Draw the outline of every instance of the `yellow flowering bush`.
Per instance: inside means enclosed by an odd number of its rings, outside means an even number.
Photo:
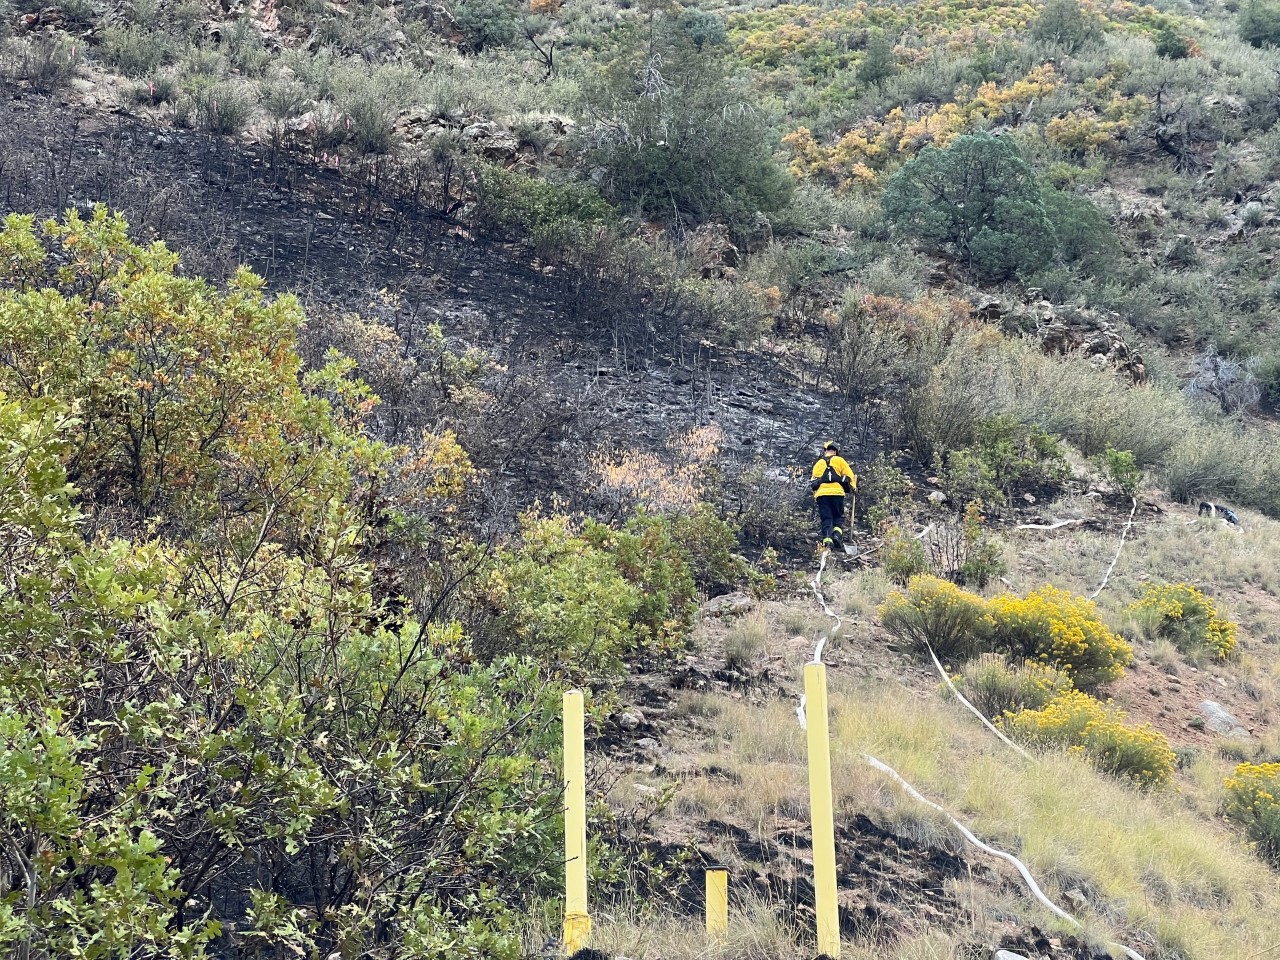
[[[1242,763],[1235,768],[1234,775],[1225,780],[1226,795],[1223,810],[1229,818],[1243,825],[1250,840],[1257,844],[1259,852],[1274,860],[1280,860],[1280,763]]]
[[[982,650],[1001,652],[1052,667],[1069,677],[1073,685],[1086,690],[1120,677],[1133,658],[1131,646],[1104,625],[1093,602],[1048,585],[1021,597],[1010,593],[987,600],[933,576],[912,577],[905,593],[894,591],[879,610],[882,624],[923,653],[927,642],[941,658],[957,658]]]
[[[959,685],[965,697],[988,717],[997,717],[1027,709],[1037,709],[1073,689],[1072,681],[1066,674],[1050,666],[1032,661],[1008,662],[1001,654],[987,653],[962,667]]]
[[[1149,628],[1154,634],[1168,639],[1186,653],[1199,649],[1208,651],[1219,659],[1228,659],[1236,647],[1238,636],[1238,624],[1220,616],[1212,599],[1193,585],[1186,583],[1172,584],[1149,584],[1142,597],[1130,608],[1147,621]]]
[[[994,648],[1052,665],[1068,674],[1078,688],[1089,689],[1120,677],[1133,659],[1132,647],[1109,629],[1101,619],[1093,602],[1047,584],[1023,598],[1010,594],[994,597],[987,605],[993,622],[992,639]]]
[[[984,600],[941,578],[921,575],[911,578],[905,592],[892,591],[878,611],[881,621],[888,630],[911,643],[917,652],[925,653],[930,645],[940,659],[962,659],[976,650],[989,630],[990,621]]]
[[[1080,691],[1071,690],[1060,695],[1040,709],[1026,709],[998,720],[998,724],[1013,737],[1036,746],[1056,746],[1085,757],[1100,770],[1131,779],[1142,787],[1157,787],[1168,783],[1175,769],[1176,757],[1166,737],[1146,724],[1136,727],[1127,726],[1125,713],[1109,703],[1104,703]]]
[[[956,102],[945,103],[914,116],[899,107],[890,110],[883,119],[869,119],[848,131],[830,147],[817,143],[808,128],[802,127],[783,137],[782,143],[792,152],[791,170],[797,177],[814,177],[844,186],[875,182],[876,172],[895,160],[909,159],[927,145],[944,147],[978,123],[1015,117],[1029,104],[1052,93],[1059,82],[1052,65],[1047,64],[1033,69],[1025,76],[1004,87],[991,82],[983,83],[970,93],[959,92]]]

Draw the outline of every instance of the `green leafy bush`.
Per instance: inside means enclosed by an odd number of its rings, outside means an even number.
[[[499,230],[528,237],[540,255],[546,256],[565,251],[585,242],[591,233],[613,220],[612,210],[595,189],[587,185],[570,183],[559,184],[485,163],[476,171],[481,216]]]
[[[689,514],[675,514],[665,519],[671,538],[688,560],[690,569],[698,589],[710,595],[720,594],[740,584],[751,576],[751,571],[747,563],[738,553],[738,527],[720,516],[712,505],[700,502]]]
[[[1248,0],[1240,9],[1238,16],[1238,27],[1241,39],[1255,47],[1271,47],[1280,46],[1280,4],[1272,0]]]
[[[951,451],[943,463],[940,455],[935,455],[936,468],[940,471],[945,491],[954,502],[963,503],[976,500],[1009,502],[1017,492],[1060,487],[1070,473],[1060,441],[1037,425],[1025,426],[1012,416],[1005,414],[978,420],[974,425],[974,441],[964,449]]]
[[[1167,584],[1152,583],[1146,586],[1142,597],[1132,606],[1133,610],[1147,621],[1152,634],[1170,640],[1183,652],[1205,651],[1220,660],[1230,657],[1237,643],[1238,625],[1220,616],[1212,599],[1189,583]]]
[[[759,215],[785,207],[793,187],[789,176],[773,155],[777,140],[749,85],[734,76],[720,53],[705,45],[700,52],[676,24],[659,19],[652,35],[637,38],[606,70],[600,88],[592,93],[601,114],[591,141],[589,162],[605,171],[605,193],[624,207],[664,221],[693,225],[717,218],[737,231],[749,228]]]
[[[884,533],[884,542],[881,555],[886,575],[893,581],[900,584],[906,584],[919,575],[929,572],[930,568],[928,556],[923,544],[900,523],[892,523]]]
[[[1135,497],[1142,478],[1142,473],[1132,452],[1118,450],[1108,445],[1103,453],[1094,458],[1094,462],[1115,491],[1128,498]]]
[[[494,651],[519,650],[572,677],[607,678],[619,671],[625,655],[670,642],[684,636],[694,611],[695,586],[685,552],[674,542],[667,519],[639,514],[618,530],[590,520],[580,526],[565,516],[524,515],[519,547],[502,551],[489,577],[489,596],[501,611]]]
[[[177,259],[162,246],[131,244],[123,221],[101,211],[35,229],[29,218],[10,217],[0,233],[0,348],[7,398],[0,398],[0,544],[9,576],[0,597],[0,831],[17,851],[41,850],[41,858],[16,864],[24,897],[21,911],[0,905],[0,947],[6,955],[114,957],[123,952],[194,958],[221,952],[290,956],[515,957],[531,899],[550,889],[559,787],[552,765],[554,694],[538,664],[513,656],[480,661],[456,621],[419,622],[401,603],[385,605],[363,550],[389,519],[374,490],[389,486],[387,451],[364,435],[360,410],[373,401],[341,373],[342,363],[304,376],[293,347],[301,314],[292,298],[267,301],[258,280],[243,270],[226,289],[173,273]],[[67,465],[111,507],[104,511],[68,483]],[[141,543],[126,537],[138,509],[148,516]]]
[[[1169,782],[1176,767],[1176,756],[1165,736],[1146,724],[1136,727],[1127,726],[1124,712],[1079,691],[1067,690],[1040,709],[1026,709],[1000,719],[999,725],[1014,738],[1033,745],[1058,747],[1084,756],[1100,770],[1128,778],[1144,788],[1161,787]]]
[[[485,50],[511,43],[517,35],[519,27],[519,6],[512,0],[454,0],[450,7],[453,20],[463,35],[467,49],[472,53],[478,54]]]
[[[1054,253],[1055,237],[1036,176],[1012,138],[983,133],[960,136],[945,148],[928,146],[908,162],[889,180],[882,202],[885,213],[898,228],[934,249],[954,252],[981,280],[994,281],[1037,270],[1049,262]]]
[[[912,645],[917,653],[925,654],[930,646],[939,659],[951,661],[965,659],[979,648],[990,629],[991,622],[983,600],[940,578],[923,575],[911,578],[905,592],[893,591],[878,611],[881,622],[889,630]]]
[[[989,535],[983,525],[986,518],[982,516],[982,501],[969,501],[961,517],[936,523],[929,539],[928,553],[932,571],[962,586],[971,585],[981,589],[986,587],[991,579],[1005,573],[1006,565],[1000,543]]]
[[[1030,25],[1030,34],[1033,39],[1056,47],[1069,54],[1100,41],[1103,32],[1101,23],[1097,17],[1085,11],[1077,0],[1047,0],[1039,16]]]
[[[1027,660],[1010,663],[1001,655],[987,653],[962,666],[959,684],[962,694],[989,718],[996,718],[1028,709],[1039,709],[1073,688],[1070,677],[1049,665]]]
[[[910,501],[911,482],[904,471],[897,467],[885,453],[881,452],[859,472],[859,485],[857,503],[859,509],[865,512],[867,522],[873,529],[879,529],[882,524],[898,514]]]
[[[151,29],[130,25],[124,27],[114,26],[106,28],[103,33],[102,49],[105,59],[127,77],[145,77],[170,60],[173,52],[166,36]]]

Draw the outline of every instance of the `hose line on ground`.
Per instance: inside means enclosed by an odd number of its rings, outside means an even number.
[[[889,777],[913,799],[939,812],[946,817],[968,843],[987,855],[1006,861],[1015,867],[1035,899],[1059,918],[1079,929],[1084,927],[1078,920],[1052,901],[1042,890],[1026,866],[1017,857],[986,844],[942,807],[926,798],[892,768],[869,754],[862,754],[863,761],[873,768]],[[830,608],[821,590],[821,578],[826,566],[828,554],[824,552],[811,584],[813,593],[821,609],[834,623],[830,632],[819,640],[815,648],[812,662],[821,663],[828,639],[834,639],[841,627],[841,619]],[[1004,742],[1028,760],[1035,762],[1033,758],[994,727],[981,713],[959,694],[930,646],[929,652],[939,672],[958,699]],[[1135,497],[1130,517],[1116,554],[1094,597],[1104,588],[1117,562],[1137,507]],[[1131,960],[1146,960],[1140,954],[1120,944],[1113,944]],[[797,713],[801,727],[805,728],[805,698],[802,694]]]

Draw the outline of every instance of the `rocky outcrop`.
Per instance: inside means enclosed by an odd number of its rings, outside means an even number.
[[[1118,317],[1070,305],[1056,305],[1040,297],[1040,291],[1030,289],[1024,302],[1009,305],[994,296],[983,296],[972,309],[972,317],[1037,334],[1045,352],[1058,355],[1079,354],[1089,358],[1099,365],[1109,366],[1128,376],[1135,383],[1146,383],[1147,375],[1142,357],[1130,347],[1118,330]]]
[[[546,156],[562,156],[567,152],[575,121],[553,114],[531,117],[526,120],[532,142],[500,123],[486,117],[460,114],[440,115],[420,107],[404,111],[397,121],[395,129],[399,139],[410,148],[429,145],[439,137],[455,138],[467,147],[468,151],[509,167],[527,159],[532,160],[535,153],[540,152]],[[534,143],[541,145],[535,150]]]

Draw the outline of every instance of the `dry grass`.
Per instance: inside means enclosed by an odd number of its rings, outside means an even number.
[[[700,918],[680,917],[650,917],[636,911],[628,904],[611,911],[606,909],[597,917],[591,945],[611,956],[626,957],[636,960],[794,960],[809,955],[797,945],[796,933],[780,920],[771,905],[760,899],[753,899],[740,906],[731,905],[728,934],[723,938],[709,937]]]
[[[870,619],[874,617],[876,609],[883,602],[893,585],[881,569],[874,568],[859,571],[840,580],[833,591],[836,607],[845,615],[857,618]]]
[[[943,804],[980,835],[1017,851],[1052,895],[1079,888],[1096,903],[1091,924],[1112,938],[1158,946],[1158,955],[1246,959],[1275,946],[1274,916],[1280,915],[1280,893],[1275,876],[1249,853],[1242,841],[1173,793],[1143,795],[1066,755],[1054,754],[1032,768],[1009,751],[997,750],[985,732],[942,702],[914,702],[899,691],[885,689],[837,696],[832,738],[841,806],[863,809],[906,803],[856,760],[864,750],[889,763],[926,795]],[[1207,791],[1221,789],[1212,782],[1221,775],[1206,762],[1198,772]]]
[[[724,661],[729,668],[737,670],[749,670],[758,660],[764,651],[768,642],[769,632],[768,622],[763,612],[757,608],[734,622],[727,632],[724,645]]]

